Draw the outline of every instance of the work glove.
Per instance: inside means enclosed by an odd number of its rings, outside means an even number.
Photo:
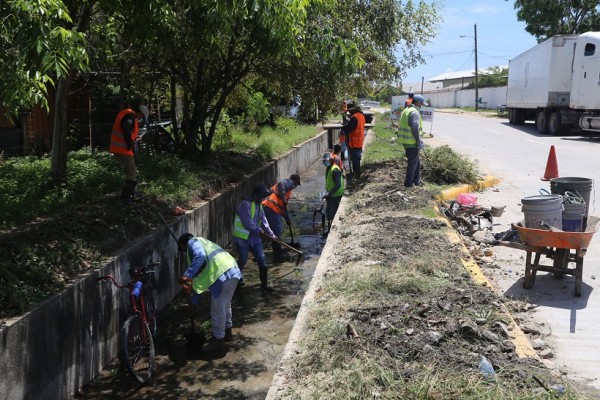
[[[418,144],[418,148],[419,150],[423,150],[424,148],[424,143],[421,139]]]
[[[323,199],[327,199],[329,196],[329,194],[327,193],[321,198]]]
[[[182,287],[183,292],[186,294],[190,294],[192,290],[192,281],[189,277],[185,276],[183,276],[179,279],[179,283]]]

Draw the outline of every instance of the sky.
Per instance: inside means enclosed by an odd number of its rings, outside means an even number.
[[[427,45],[420,48],[426,63],[407,71],[407,76],[403,79],[403,83],[420,83],[423,77],[425,81],[445,72],[449,72],[475,69],[474,54],[474,25],[477,24],[477,31],[478,65],[479,69],[494,66],[507,66],[510,59],[515,57],[537,44],[536,39],[525,30],[525,23],[517,20],[516,12],[513,0],[446,0],[440,13],[442,21],[439,26],[437,35]]]

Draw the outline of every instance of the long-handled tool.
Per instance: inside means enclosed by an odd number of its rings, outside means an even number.
[[[168,231],[172,237],[175,240],[176,244],[178,240],[174,233],[171,229],[168,224],[164,218],[161,213],[158,213],[158,214],[160,218],[163,222]]]
[[[204,333],[195,331],[194,308],[192,302],[192,296],[191,292],[186,294],[187,298],[188,306],[188,311],[190,318],[190,333],[186,334],[186,341],[191,344],[202,344],[206,339]],[[167,223],[162,214],[158,213],[159,217],[160,217],[171,236],[177,243],[178,239]]]
[[[261,236],[262,236],[267,239],[282,246],[283,247],[288,249],[298,254],[297,261],[296,259],[295,267],[297,267],[304,256],[303,255],[302,251],[299,250],[283,242],[276,238],[274,238],[266,234],[261,232]]]
[[[188,292],[187,296],[188,306],[188,311],[190,319],[190,332],[185,335],[187,342],[192,345],[200,344],[200,345],[206,341],[206,338],[203,332],[196,331],[195,326],[194,311],[194,307],[192,301],[192,294]]]
[[[285,212],[286,222],[288,226],[290,234],[291,240],[292,241],[288,244],[291,246],[297,249],[298,249],[301,247],[300,243],[298,243],[294,242],[293,231],[292,232],[291,220],[290,220],[288,211],[286,205],[285,209]]]

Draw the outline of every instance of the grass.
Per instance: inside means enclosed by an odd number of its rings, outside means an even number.
[[[555,398],[532,378],[537,377],[549,387],[563,379],[552,375],[541,363],[514,360],[502,361],[494,382],[485,381],[477,369],[478,357],[491,344],[484,340],[446,331],[438,327],[466,320],[482,320],[491,327],[496,321],[503,322],[503,316],[496,310],[500,302],[490,290],[472,283],[460,260],[461,250],[450,251],[444,244],[445,234],[442,228],[430,229],[417,222],[401,228],[402,218],[412,218],[417,221],[439,217],[436,213],[415,208],[407,215],[397,217],[391,208],[384,216],[381,209],[360,211],[365,214],[360,218],[354,210],[362,203],[361,190],[368,199],[381,192],[381,182],[370,181],[353,193],[342,221],[350,220],[363,230],[353,230],[353,237],[341,235],[339,246],[345,250],[328,256],[328,269],[311,304],[300,345],[296,347],[293,358],[285,367],[289,379],[277,398],[294,399],[421,399],[425,400],[458,399],[465,400],[544,399]],[[391,162],[403,162],[403,149],[393,142],[394,133],[385,116],[377,119],[376,134],[363,158],[366,171],[376,165],[386,166]],[[443,167],[443,171],[455,169],[457,179],[464,179],[463,168],[475,170],[475,165],[465,163],[460,157],[447,157],[449,165]],[[394,252],[386,243],[401,245],[402,241],[416,238],[422,244],[416,252]],[[438,331],[443,332],[441,344],[428,344],[427,335]],[[567,391],[560,399],[576,399],[581,398],[574,388],[565,383]],[[347,334],[349,325],[356,329],[358,337]],[[446,300],[454,305],[445,311],[441,308]],[[398,237],[383,237],[393,235],[392,226],[400,232]],[[403,229],[411,229],[411,234],[402,236]],[[376,175],[381,181],[385,175]],[[421,215],[418,219],[413,211]]]
[[[267,160],[314,136],[317,132],[315,126],[303,126],[290,119],[280,119],[276,128],[264,127],[257,133],[246,133],[233,126],[228,134],[222,133],[214,142],[214,157],[208,165],[167,154],[139,154],[136,158],[142,192],[148,203],[125,210],[118,199],[124,179],[117,163],[108,151],[92,152],[88,149],[69,152],[67,162],[68,175],[65,182],[55,183],[51,178],[49,157],[38,158],[30,157],[0,159],[0,233],[0,319],[20,315],[51,295],[61,290],[80,273],[100,266],[123,247],[151,229],[157,207],[170,209],[177,205],[190,208],[217,192],[230,183],[239,181],[242,171],[251,171],[264,165]]]

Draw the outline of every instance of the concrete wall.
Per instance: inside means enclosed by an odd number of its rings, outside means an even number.
[[[424,97],[429,101],[431,105],[437,108],[466,107],[475,107],[475,89],[448,89],[446,90],[434,91],[424,94]],[[478,95],[482,100],[482,102],[487,102],[487,109],[496,109],[497,105],[504,104],[506,103],[507,86],[502,87],[482,88],[478,89]],[[484,108],[481,104],[479,108]]]
[[[118,331],[127,314],[127,290],[119,290],[111,284],[96,285],[95,277],[112,274],[118,282],[128,282],[128,267],[158,261],[162,262],[151,277],[155,300],[159,309],[169,303],[179,291],[177,280],[183,270],[175,245],[166,228],[159,228],[136,243],[105,266],[82,276],[76,283],[50,298],[34,310],[21,317],[10,320],[1,328],[2,340],[0,347],[0,399],[6,400],[25,399],[62,399],[72,397],[80,387],[92,380],[117,354]],[[234,185],[198,208],[178,218],[171,226],[176,236],[187,231],[205,237],[224,246],[230,242],[232,225],[236,206],[241,199],[249,194],[255,183],[263,182],[269,186],[294,173],[301,173],[320,158],[327,148],[327,136],[325,131],[316,137],[294,148],[275,161],[238,184]]]

